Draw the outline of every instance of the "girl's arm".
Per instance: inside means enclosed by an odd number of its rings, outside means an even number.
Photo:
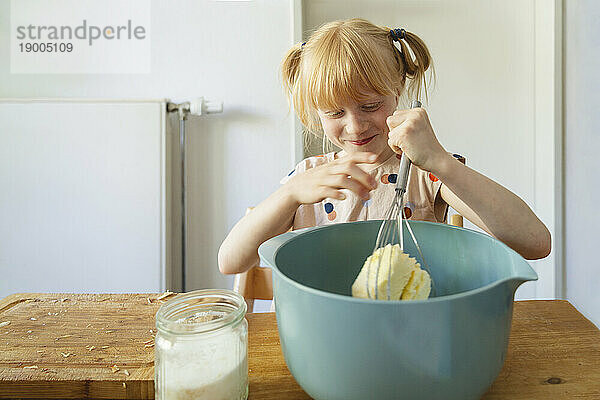
[[[436,138],[425,110],[420,108],[406,110],[398,110],[386,120],[390,130],[388,143],[395,152],[400,153],[405,152],[413,163],[424,170],[431,172],[442,181],[441,196],[448,204],[480,228],[503,242],[528,259],[538,259],[547,256],[552,248],[550,234],[546,227],[520,198],[502,186],[481,174],[467,167],[446,152]]]
[[[259,246],[265,241],[287,231],[291,228],[294,216],[298,206],[285,184],[257,206],[234,226],[220,247],[218,254],[218,262],[220,271],[225,274],[233,274],[243,272],[258,264],[259,258],[257,251]]]
[[[546,257],[551,251],[551,240],[549,231],[522,199],[507,189],[490,179],[466,166],[450,155],[439,163],[437,168],[431,172],[443,182],[440,191],[441,197],[453,208],[466,218],[485,231],[507,245],[527,259],[538,259]]]
[[[265,241],[289,230],[292,226],[295,213],[299,206],[303,204],[313,204],[321,201],[326,198],[334,198],[342,200],[346,197],[341,189],[351,190],[364,199],[369,200],[369,191],[376,188],[375,179],[360,168],[359,164],[373,164],[376,160],[378,155],[362,152],[350,155],[295,175],[291,179],[244,217],[235,225],[222,244],[218,253],[218,262],[220,271],[225,274],[242,273],[259,263],[258,247]]]

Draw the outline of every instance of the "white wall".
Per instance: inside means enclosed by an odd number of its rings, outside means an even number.
[[[600,2],[593,0],[565,1],[564,19],[565,23],[564,51],[565,81],[564,87],[565,167],[565,235],[566,295],[568,300],[588,318],[600,327],[600,259],[596,253],[599,243],[600,214],[597,207],[600,196],[599,178],[600,166],[598,154],[600,147]]]
[[[10,75],[9,57],[0,57],[0,97],[170,98],[178,101],[200,96],[219,98],[224,101],[224,113],[191,120],[188,126],[189,190],[189,272],[188,289],[231,286],[231,277],[222,277],[218,271],[216,257],[219,245],[230,228],[244,213],[247,206],[254,205],[278,187],[280,178],[286,174],[293,165],[290,134],[291,120],[280,84],[278,71],[279,63],[292,41],[289,25],[290,5],[287,1],[269,0],[249,2],[224,2],[188,0],[152,1],[151,74],[97,74]],[[9,55],[10,1],[0,0],[0,54]]]

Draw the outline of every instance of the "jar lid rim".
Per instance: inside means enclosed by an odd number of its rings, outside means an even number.
[[[156,327],[160,331],[181,335],[196,334],[210,332],[229,326],[237,324],[245,315],[247,310],[247,306],[243,297],[239,294],[233,291],[226,289],[202,289],[184,293],[182,293],[169,300],[162,305],[156,314]],[[200,302],[191,305],[186,301],[193,300],[200,300],[204,298],[207,299],[220,299],[224,300],[222,304],[227,304],[233,306],[229,312],[221,318],[195,323],[178,323],[176,319],[170,318],[173,314],[189,308],[191,311],[195,307],[199,309],[210,310],[210,307],[220,303],[214,302]]]

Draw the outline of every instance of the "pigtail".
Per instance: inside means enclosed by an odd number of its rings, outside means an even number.
[[[294,46],[288,51],[283,60],[281,66],[282,77],[284,89],[286,93],[289,105],[293,104],[295,95],[298,89],[298,82],[303,44],[298,43],[298,44]]]
[[[405,86],[405,92],[409,100],[418,99],[424,94],[426,101],[428,98],[426,72],[431,66],[431,73],[430,78],[435,78],[435,72],[433,66],[432,58],[428,49],[424,42],[415,34],[404,30],[394,30],[389,33],[391,43],[395,50],[395,55],[399,64]],[[400,50],[394,45],[394,41],[399,42]],[[398,31],[402,31],[399,37]],[[406,84],[406,78],[410,79]]]
[[[281,71],[284,90],[290,107],[293,107],[296,114],[304,126],[305,149],[309,147],[312,135],[319,137],[323,134],[319,119],[316,113],[307,106],[307,88],[302,83],[302,60],[307,50],[306,42],[297,44],[290,49],[285,56],[281,64]]]

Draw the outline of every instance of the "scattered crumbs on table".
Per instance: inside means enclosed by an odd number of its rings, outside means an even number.
[[[157,297],[157,300],[162,300],[171,296],[176,293],[169,291],[165,291],[164,293]]]
[[[75,354],[69,352],[65,353],[61,352],[61,355],[66,358],[70,356],[75,356]]]
[[[30,334],[34,331],[30,330],[29,330],[28,329],[27,334]]]
[[[112,330],[107,330],[106,333],[111,333],[114,331]]]
[[[22,367],[25,369],[38,369],[38,366],[36,365],[30,365],[32,366],[28,366]]]
[[[34,321],[38,320],[34,317],[31,317],[30,320]]]
[[[147,348],[154,347],[154,343],[149,343],[151,344],[146,344],[143,346]]]
[[[107,345],[105,345],[100,347],[103,349],[106,349],[110,347]]]
[[[35,352],[39,353],[43,353],[45,351],[43,350],[38,350]]]
[[[70,334],[66,334],[56,338],[55,341],[57,341],[64,338],[72,337],[74,335]]]
[[[144,344],[148,344],[154,341],[154,339],[150,339],[146,341],[145,340]]]
[[[120,369],[116,364],[112,366],[111,369],[113,373],[115,373],[119,371]]]
[[[125,370],[121,370],[121,372],[128,376],[130,376],[130,372],[129,374],[128,370],[124,369]]]
[[[86,349],[89,351],[90,351],[96,348],[96,347],[92,345],[88,345],[87,347],[86,345]]]
[[[10,321],[5,321],[1,323],[0,322],[0,327],[3,327],[8,325],[12,322]]]

